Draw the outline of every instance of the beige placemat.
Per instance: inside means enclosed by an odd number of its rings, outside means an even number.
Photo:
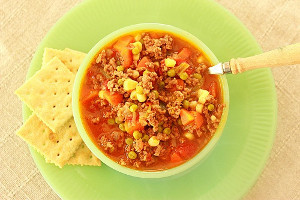
[[[59,198],[45,181],[37,169],[32,159],[27,146],[22,140],[15,135],[15,131],[22,125],[21,103],[12,92],[24,82],[27,71],[35,50],[42,39],[59,18],[80,1],[76,0],[71,1],[63,0],[41,1],[14,0],[10,1],[0,0],[0,103],[0,112],[1,116],[0,127],[0,199],[45,199],[50,200]],[[245,197],[244,200],[289,199],[300,199],[300,160],[299,156],[300,140],[299,134],[300,130],[300,104],[299,100],[300,96],[300,66],[290,66],[292,67],[278,68],[273,70],[278,99],[278,125],[276,139],[269,159],[266,166],[257,182]],[[262,47],[264,51],[293,43],[300,42],[300,5],[299,0],[224,0],[218,0],[222,5],[233,12],[249,29]]]

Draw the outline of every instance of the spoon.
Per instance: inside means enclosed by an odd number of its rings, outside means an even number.
[[[228,62],[220,63],[212,67],[208,68],[210,74],[236,74],[251,70],[260,68],[273,67],[285,66],[289,65],[300,64],[300,43],[296,43],[291,45],[280,48],[273,50],[260,54],[254,56],[243,58],[232,59]]]

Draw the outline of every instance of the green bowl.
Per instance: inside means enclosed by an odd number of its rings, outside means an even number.
[[[209,142],[198,154],[188,161],[176,167],[170,169],[159,171],[141,171],[125,167],[112,160],[103,153],[94,143],[85,129],[81,118],[79,106],[79,96],[81,83],[91,62],[100,50],[115,39],[123,35],[133,32],[155,30],[168,32],[181,37],[193,44],[204,52],[213,65],[219,63],[216,57],[206,45],[193,35],[181,29],[168,25],[153,23],[142,23],[144,24],[139,24],[128,26],[111,33],[102,39],[91,49],[82,63],[76,76],[76,77],[73,89],[72,100],[73,113],[76,125],[83,140],[90,150],[104,163],[115,170],[131,176],[143,178],[161,178],[173,175],[180,175],[184,172],[187,172],[201,163],[213,149],[219,140],[221,136],[227,119],[229,107],[229,91],[227,81],[225,76],[220,76],[221,84],[223,88],[223,97],[225,106],[219,126],[214,135]]]

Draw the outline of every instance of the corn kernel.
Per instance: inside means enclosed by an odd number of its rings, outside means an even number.
[[[141,34],[137,34],[134,39],[136,40],[134,41],[140,41],[141,39]]]
[[[135,100],[137,100],[137,94],[135,90],[133,90],[130,95],[130,99]]]
[[[99,91],[99,92],[98,96],[102,99],[104,99],[104,91],[103,90]]]
[[[212,114],[211,119],[214,123],[216,120],[216,119],[215,115],[213,115]]]
[[[195,109],[197,105],[197,101],[193,101],[191,102],[190,103],[190,107],[191,109]]]
[[[139,51],[140,53],[142,50],[142,43],[140,42],[136,42],[132,44],[135,46],[133,47],[136,47]]]
[[[135,112],[137,110],[138,106],[136,104],[132,104],[134,105],[131,105],[129,109],[130,109],[131,112]]]
[[[176,65],[176,61],[173,59],[168,58],[166,59],[165,60],[165,65],[168,67],[174,67]]]
[[[202,113],[203,109],[203,104],[197,104],[196,107],[196,111],[200,113]]]
[[[199,96],[198,102],[202,104],[204,104],[206,101],[206,99],[209,94],[210,93],[206,90],[204,90],[200,89],[198,92],[198,98]]]
[[[190,133],[191,132],[187,132],[185,133],[184,134],[184,135],[187,139],[192,140],[195,138],[194,134]]]
[[[145,75],[150,71],[147,70],[146,69],[143,73],[143,75]]]
[[[137,85],[136,88],[136,92],[139,94],[143,94],[143,87],[139,85]]]
[[[117,71],[124,71],[125,67],[124,69],[124,66],[120,65],[121,66],[117,66]]]
[[[123,85],[124,81],[122,79],[118,79],[118,82],[117,82],[119,85]]]
[[[135,55],[140,53],[140,50],[136,47],[135,46],[132,50],[132,53]]]
[[[151,146],[158,146],[160,142],[160,140],[158,140],[156,136],[152,136],[148,141],[148,144]]]
[[[139,76],[139,72],[137,70],[133,70],[132,73],[132,77],[134,78],[138,78]]]
[[[137,84],[138,84],[138,82],[131,79],[126,79],[124,82],[123,86],[125,91],[130,91],[135,89]]]
[[[133,132],[133,137],[138,140],[138,139],[142,138],[142,133],[141,132],[136,130],[136,131]]]
[[[145,102],[147,98],[148,97],[144,94],[137,94],[137,100],[140,102]]]
[[[133,59],[134,61],[138,61],[140,57],[140,52],[139,54],[135,54],[133,55]]]

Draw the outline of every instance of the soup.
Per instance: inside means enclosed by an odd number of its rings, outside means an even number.
[[[222,88],[218,76],[208,74],[207,68],[211,66],[210,61],[202,51],[188,41],[176,35],[167,32],[153,31],[143,31],[127,34],[114,40],[99,51],[90,64],[85,74],[80,90],[80,113],[84,127],[98,148],[110,158],[121,165],[131,168],[146,171],[156,171],[169,169],[180,165],[189,160],[202,150],[214,135],[219,124],[224,109]]]

